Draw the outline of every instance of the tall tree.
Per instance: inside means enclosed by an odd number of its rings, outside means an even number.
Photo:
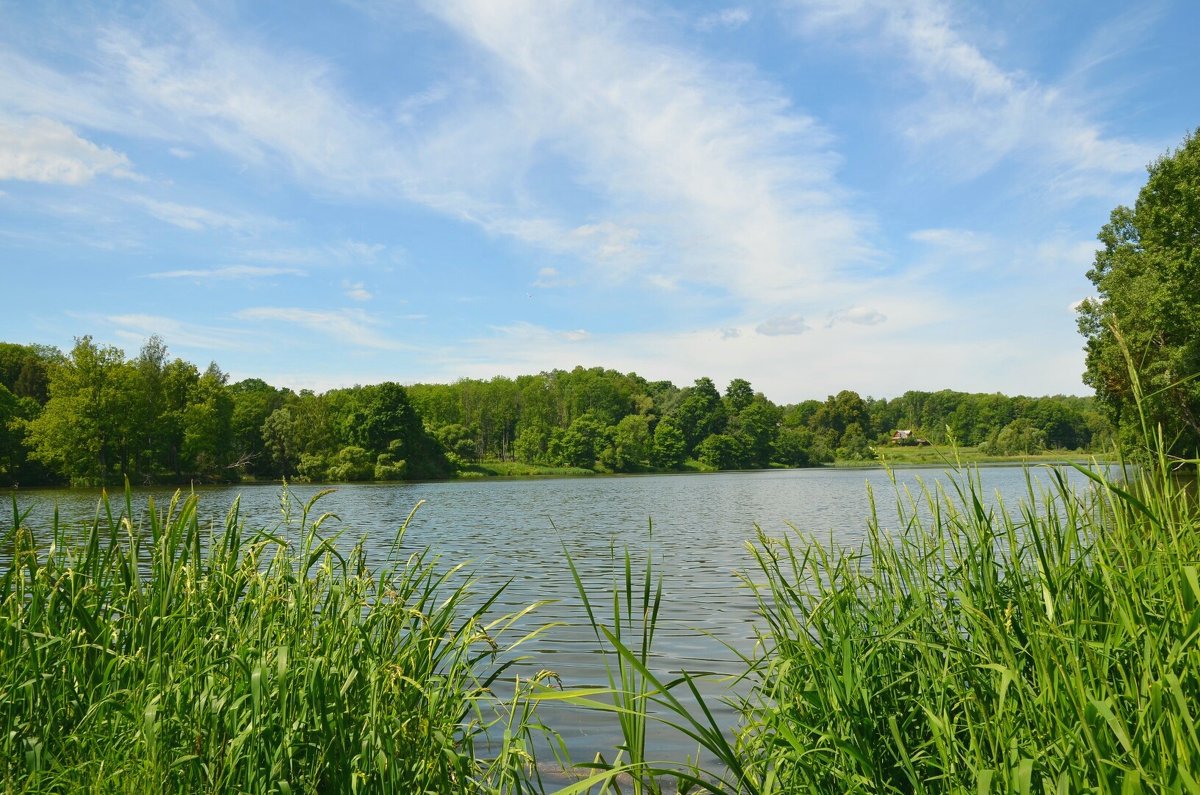
[[[122,351],[114,347],[96,345],[89,336],[78,338],[69,356],[51,368],[48,385],[49,399],[39,416],[29,423],[29,440],[36,458],[77,482],[103,482],[112,477],[122,443],[128,382],[124,377],[125,359]]]
[[[711,379],[706,377],[702,377],[695,380],[694,384],[679,403],[674,411],[672,424],[682,432],[685,438],[688,452],[694,451],[701,441],[713,434],[724,430],[727,419],[725,408],[720,395]]]
[[[1186,137],[1180,147],[1149,165],[1148,179],[1132,209],[1119,205],[1099,234],[1102,245],[1088,274],[1099,296],[1082,302],[1079,308],[1079,329],[1086,338],[1087,368],[1084,379],[1111,410],[1126,438],[1135,433],[1138,421],[1134,406],[1134,389],[1122,348],[1129,354],[1146,398],[1143,407],[1151,421],[1163,426],[1176,453],[1193,454],[1200,448],[1200,381],[1193,377],[1200,373],[1200,129]]]

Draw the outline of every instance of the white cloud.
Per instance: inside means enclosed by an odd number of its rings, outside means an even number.
[[[267,307],[256,307],[237,311],[234,316],[243,320],[272,321],[290,324],[302,327],[326,337],[360,347],[384,350],[409,350],[410,346],[390,338],[379,331],[380,321],[361,310],[346,309],[336,310],[311,310],[299,308]]]
[[[179,159],[185,160],[193,157],[195,153],[193,151],[180,147],[170,147],[168,150],[169,154]]]
[[[381,256],[388,248],[382,244],[372,244],[354,240],[346,240],[321,246],[266,248],[253,249],[242,252],[247,258],[269,262],[316,265],[339,265],[344,266],[374,264],[382,260]]]
[[[544,267],[539,269],[537,277],[532,284],[534,288],[547,289],[570,286],[574,283],[572,280],[564,278],[556,268],[552,267]]]
[[[355,282],[343,281],[342,286],[348,298],[359,301],[368,301],[373,298],[373,294],[366,289],[363,282]]]
[[[702,31],[708,32],[718,28],[727,29],[737,29],[749,22],[751,18],[751,13],[747,8],[740,6],[723,9],[700,17],[695,25]]]
[[[953,317],[919,332],[909,327],[884,336],[857,325],[815,328],[801,335],[762,336],[750,333],[730,334],[727,328],[609,334],[595,333],[580,341],[568,341],[560,331],[524,322],[494,329],[491,336],[476,338],[431,357],[438,368],[422,375],[419,380],[446,381],[465,376],[487,378],[500,374],[514,376],[571,364],[602,366],[687,386],[700,376],[710,376],[719,386],[742,376],[778,404],[822,397],[849,388],[865,396],[894,397],[907,390],[951,389],[1012,394],[1082,394],[1086,391],[1077,374],[1082,371],[1082,355],[1074,352],[1033,357],[1028,353],[1045,334],[1032,326],[1003,337],[984,330],[980,333],[948,332],[948,327],[962,322]]]
[[[215,211],[200,207],[150,199],[146,197],[136,197],[130,201],[142,207],[152,216],[169,224],[192,231],[213,230],[217,229],[242,230],[250,226],[258,226],[262,224],[262,219],[241,217]]]
[[[42,116],[22,119],[0,118],[0,180],[13,180],[74,185],[82,185],[101,175],[108,175],[129,179],[137,178],[127,156],[110,148],[100,146],[81,137],[63,123]]]
[[[781,90],[742,66],[735,69],[649,40],[642,31],[640,11],[607,4],[545,4],[528,0],[461,0],[427,7],[487,63],[457,83],[451,78],[415,95],[401,113],[420,114],[422,123],[398,130],[387,115],[358,104],[343,87],[338,64],[263,44],[252,31],[222,29],[196,7],[176,6],[165,12],[173,24],[133,29],[112,26],[102,29],[91,71],[66,75],[15,58],[15,78],[0,77],[0,92],[11,88],[13,105],[123,134],[160,137],[182,151],[219,149],[248,166],[274,173],[281,169],[317,193],[413,201],[500,235],[592,262],[601,276],[618,281],[637,277],[653,261],[655,274],[683,286],[692,284],[760,303],[780,303],[811,294],[842,267],[871,253],[863,235],[868,222],[851,210],[834,174],[840,162],[831,137],[814,119],[792,106]],[[586,190],[596,206],[575,216],[535,175],[545,166]],[[315,252],[293,250],[259,258],[279,262],[312,262]],[[159,208],[174,223],[203,227],[215,220]],[[741,13],[731,8],[725,22],[736,23]],[[61,102],[46,97],[64,91]]]
[[[775,304],[810,292],[816,283],[871,251],[862,236],[865,221],[847,209],[834,174],[839,161],[828,134],[811,118],[791,107],[779,91],[745,70],[724,69],[688,53],[649,44],[619,6],[588,4],[464,2],[430,5],[428,9],[487,55],[496,75],[496,103],[464,114],[427,142],[422,160],[432,178],[444,172],[471,189],[468,214],[487,228],[552,248],[574,250],[585,232],[601,241],[591,255],[603,265],[601,272],[623,278],[654,260],[657,272],[742,297]],[[523,180],[548,152],[567,161],[559,167],[567,177],[590,189],[605,208],[611,227],[556,218],[550,201],[538,202],[536,188]],[[508,193],[515,180],[525,189],[519,196]]]
[[[839,37],[873,58],[895,57],[924,85],[925,93],[901,111],[897,123],[908,140],[948,176],[964,180],[983,174],[1007,158],[1022,160],[1046,172],[1040,182],[1052,184],[1050,195],[1069,200],[1084,197],[1109,198],[1137,181],[1146,165],[1162,148],[1110,135],[1083,109],[1078,90],[1041,83],[1018,69],[1004,68],[985,53],[956,20],[948,4],[938,0],[794,0],[799,26],[805,34],[825,40]]]
[[[776,336],[799,335],[811,329],[802,316],[797,314],[774,317],[758,325],[755,330],[759,335],[768,336]]]
[[[623,227],[611,222],[578,226],[570,232],[570,236],[592,251],[594,257],[600,260],[610,260],[629,254],[640,235],[637,229]]]
[[[83,319],[106,324],[114,328],[114,335],[132,346],[139,346],[153,335],[161,336],[169,347],[180,347],[200,351],[223,350],[245,350],[254,347],[238,330],[192,323],[168,317],[137,313],[110,315],[79,315]]]
[[[882,312],[865,306],[855,306],[832,313],[827,323],[827,327],[831,327],[839,323],[848,323],[867,326],[880,324],[887,321],[887,317]]]
[[[226,280],[260,278],[285,275],[294,276],[306,276],[305,272],[298,269],[290,268],[248,266],[240,265],[206,269],[183,269],[146,274],[146,278],[159,279]]]
[[[940,228],[932,228],[915,231],[909,234],[910,239],[959,254],[971,254],[978,253],[986,249],[991,242],[989,238],[971,230]]]

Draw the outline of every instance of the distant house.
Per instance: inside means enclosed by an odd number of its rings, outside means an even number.
[[[890,439],[890,444],[905,446],[926,446],[930,445],[930,441],[915,436],[912,430],[896,430]]]

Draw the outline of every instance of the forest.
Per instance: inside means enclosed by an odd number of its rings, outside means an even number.
[[[994,455],[1027,455],[1049,450],[1096,450],[1109,446],[1114,432],[1102,406],[1088,396],[1017,397],[949,391],[909,391],[892,399],[863,397],[851,390],[787,405],[776,404],[743,379],[734,379],[722,390],[706,376],[685,387],[597,367],[440,384],[386,382],[314,393],[275,387],[256,377],[234,382],[214,362],[204,369],[169,354],[163,339],[151,337],[134,358],[84,335],[67,354],[48,346],[0,343],[0,484],[68,484],[213,482],[285,478],[311,481],[414,480],[490,474],[487,462],[515,462],[554,471],[634,472],[798,467],[867,460],[901,428],[936,445],[952,441]]]

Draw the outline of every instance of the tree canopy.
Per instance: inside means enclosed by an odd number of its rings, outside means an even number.
[[[1150,423],[1164,427],[1172,451],[1193,456],[1200,447],[1200,361],[1200,129],[1186,137],[1180,146],[1148,166],[1148,178],[1133,208],[1118,206],[1098,235],[1102,245],[1087,276],[1097,289],[1097,297],[1083,301],[1078,310],[1080,331],[1086,338],[1086,380],[1110,412],[1124,438],[1138,438],[1140,421],[1135,405],[1135,379],[1145,397],[1141,405]]]
[[[277,388],[256,377],[232,383],[214,362],[204,369],[169,354],[162,339],[150,338],[135,358],[82,336],[68,355],[42,346],[0,345],[0,482],[31,484],[49,482],[207,482],[252,478],[333,481],[425,479],[477,472],[489,461],[619,472],[812,466],[835,460],[869,459],[897,428],[907,428],[930,440],[1025,452],[1049,448],[1077,449],[1107,444],[1108,428],[1087,397],[1024,398],[951,392],[908,392],[891,400],[863,397],[851,390],[789,406],[775,404],[745,379],[735,378],[723,390],[705,376],[685,387],[600,367],[545,371],[539,374],[403,386],[394,382],[330,390],[322,394]]]

